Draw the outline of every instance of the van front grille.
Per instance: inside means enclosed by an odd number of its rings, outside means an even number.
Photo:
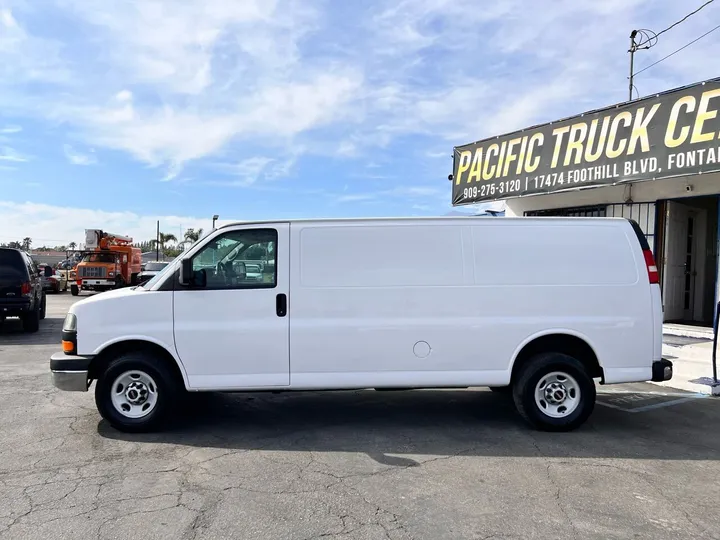
[[[105,278],[107,271],[105,267],[82,266],[78,268],[79,277],[84,278]]]

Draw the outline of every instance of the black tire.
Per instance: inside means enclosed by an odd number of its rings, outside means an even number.
[[[43,294],[41,298],[40,313],[40,320],[42,320],[46,318],[46,302],[47,302],[46,298],[47,298],[45,294]]]
[[[182,393],[181,382],[175,374],[162,360],[146,352],[139,351],[126,353],[112,360],[97,381],[95,388],[95,400],[97,408],[101,415],[111,426],[120,431],[130,433],[143,433],[157,431],[170,422],[172,413],[179,404]],[[151,377],[155,384],[155,389],[157,400],[154,407],[147,415],[140,418],[130,418],[121,413],[115,406],[112,400],[113,386],[117,378],[128,371],[141,372]]]
[[[513,386],[513,397],[517,410],[524,420],[537,430],[558,432],[574,430],[584,423],[593,412],[596,399],[596,388],[593,380],[582,363],[573,357],[559,353],[543,353],[532,358],[522,369]],[[577,384],[579,395],[577,407],[568,415],[560,418],[549,416],[535,400],[535,391],[542,378],[554,372],[560,372],[573,378]]]
[[[72,284],[74,285],[71,285],[71,292],[72,296],[78,296],[79,294],[79,289],[77,285],[76,284]]]
[[[26,314],[22,318],[24,332],[33,333],[38,332],[39,328],[40,316],[41,310],[36,301],[36,305],[34,310]]]

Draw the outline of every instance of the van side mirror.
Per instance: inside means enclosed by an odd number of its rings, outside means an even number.
[[[180,269],[179,283],[184,286],[188,286],[191,284],[192,276],[192,261],[189,259],[182,259]]]
[[[180,270],[179,283],[184,286],[203,288],[207,285],[207,274],[204,268],[197,271],[193,271],[192,266],[192,261],[189,259],[184,259],[181,261]]]

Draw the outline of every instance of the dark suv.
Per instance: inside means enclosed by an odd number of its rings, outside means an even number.
[[[16,316],[21,318],[25,332],[37,332],[39,328],[39,321],[45,317],[46,303],[46,298],[42,288],[41,276],[34,262],[28,254],[17,249],[7,248],[0,248],[0,324],[4,323],[4,318]]]

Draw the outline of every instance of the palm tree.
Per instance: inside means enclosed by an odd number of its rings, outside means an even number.
[[[202,236],[203,230],[201,227],[196,232],[193,228],[189,228],[184,235],[185,241],[192,243],[196,242]]]
[[[29,251],[32,243],[32,239],[29,237],[25,237],[22,241],[21,245],[23,250],[28,251]]]
[[[192,244],[199,240],[202,235],[203,231],[202,227],[197,230],[190,228],[185,231],[185,232],[183,241],[179,242],[180,245]]]
[[[164,253],[166,249],[166,244],[169,242],[177,242],[177,238],[174,234],[170,233],[166,234],[161,232],[159,235],[159,242],[155,239],[151,241],[153,246],[159,243]]]
[[[70,242],[68,245],[68,248],[71,250],[75,250],[75,249],[77,246],[78,245],[74,242]]]

